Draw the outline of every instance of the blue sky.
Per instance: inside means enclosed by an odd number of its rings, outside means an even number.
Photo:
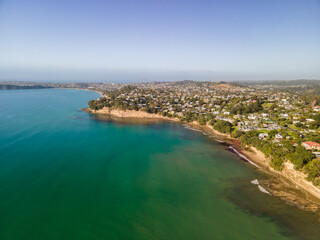
[[[113,1],[91,0],[0,0],[0,80],[87,81],[129,82],[134,81],[161,81],[190,79],[197,80],[244,80],[291,79],[303,78],[320,79],[320,0],[233,0],[208,1],[168,0],[117,0]]]

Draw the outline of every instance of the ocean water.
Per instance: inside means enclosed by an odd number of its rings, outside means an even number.
[[[249,240],[320,239],[319,216],[285,204],[277,198],[260,191],[257,185],[251,183],[253,179],[266,180],[266,176],[231,152],[226,147],[199,132],[187,130],[182,124],[162,122],[142,122],[114,121],[82,112],[80,108],[86,107],[89,100],[99,98],[99,93],[76,90],[49,89],[51,90],[22,90],[0,91],[0,240],[7,240],[49,240],[66,239],[71,240],[110,239],[150,239],[191,240],[212,239]]]

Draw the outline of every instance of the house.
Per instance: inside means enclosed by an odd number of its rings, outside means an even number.
[[[312,119],[306,119],[307,122],[314,122],[316,120]]]
[[[313,106],[313,110],[319,112],[320,110],[320,106]]]
[[[226,121],[232,123],[236,120],[233,119],[230,119],[230,118],[222,116],[217,116],[216,119]]]
[[[289,115],[285,113],[284,115],[283,113],[279,115],[281,118],[288,118],[289,116]]]
[[[309,150],[314,149],[320,150],[320,144],[316,142],[312,142],[308,141],[309,142],[303,142],[302,145],[303,146],[307,149]]]
[[[258,135],[260,140],[266,140],[268,136],[268,134],[266,133],[261,133]]]
[[[283,139],[283,136],[279,134],[276,134],[275,137],[275,139],[279,139],[277,140]]]
[[[244,126],[246,124],[243,122],[238,122],[237,125],[240,126]]]
[[[253,126],[239,126],[238,129],[240,131],[244,131],[245,132],[253,130],[257,130],[257,127]]]
[[[251,113],[248,117],[248,119],[255,120],[256,118],[256,116],[252,114]]]
[[[312,154],[318,159],[320,159],[320,152],[313,152]]]

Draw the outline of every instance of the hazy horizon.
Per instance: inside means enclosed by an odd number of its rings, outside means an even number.
[[[254,80],[248,80],[244,79],[240,80],[195,80],[191,79],[175,80],[163,80],[159,81],[155,80],[147,81],[149,80],[124,81],[88,81],[82,80],[84,81],[74,80],[59,80],[61,81],[53,80],[22,80],[24,79],[16,80],[1,80],[0,78],[0,83],[19,82],[24,83],[22,82],[31,83],[106,83],[127,84],[142,83],[163,82],[163,83],[168,82],[181,82],[185,81],[202,82],[210,82],[217,83],[221,82],[232,83],[248,83],[267,82],[288,81],[320,81],[320,79],[276,79],[272,80],[268,79]]]
[[[254,1],[135,1],[103,1],[99,0],[87,1],[77,1],[1,0],[0,5],[0,81],[54,81],[121,82],[176,81],[188,79],[198,81],[218,81],[320,79],[320,2],[316,0]]]
[[[250,77],[246,78],[240,78],[232,77],[229,73],[224,74],[220,74],[216,75],[222,77],[208,77],[204,74],[199,73],[185,72],[183,74],[175,73],[162,73],[154,72],[145,74],[153,77],[142,77],[142,74],[135,72],[121,72],[109,74],[105,73],[105,74],[93,71],[84,74],[80,72],[73,73],[68,71],[58,72],[54,72],[50,71],[46,72],[41,71],[37,72],[23,71],[21,72],[15,71],[13,76],[8,73],[7,77],[3,77],[6,76],[5,71],[0,70],[0,81],[16,81],[21,82],[25,81],[36,82],[95,82],[118,83],[128,83],[151,82],[169,82],[190,80],[193,81],[209,81],[218,82],[223,81],[230,82],[253,81],[251,82],[260,81],[283,81],[306,80],[315,80],[319,81],[320,77],[318,78],[303,78],[305,77],[297,78],[265,78],[262,76],[259,78]]]

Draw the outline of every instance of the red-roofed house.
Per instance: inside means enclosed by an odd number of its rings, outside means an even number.
[[[318,112],[319,110],[320,112],[320,106],[313,106],[313,110]]]
[[[320,144],[316,142],[303,142],[302,145],[303,146],[307,149],[315,149],[320,150]]]

